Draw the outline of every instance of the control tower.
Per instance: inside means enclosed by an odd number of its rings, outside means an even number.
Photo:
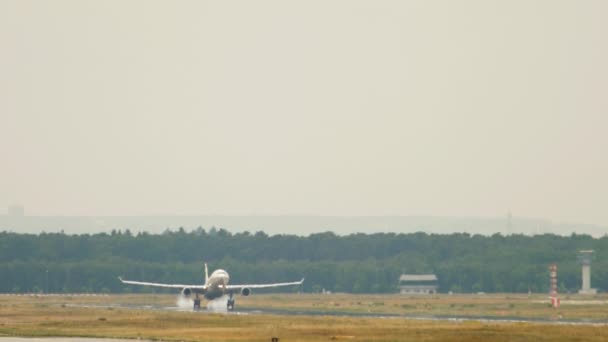
[[[579,294],[592,295],[597,293],[597,289],[591,288],[590,271],[590,265],[593,255],[594,250],[580,250],[578,255],[578,259],[582,266],[582,286],[580,290],[579,289]]]

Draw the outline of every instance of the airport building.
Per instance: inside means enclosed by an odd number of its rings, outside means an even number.
[[[403,294],[432,294],[437,293],[438,285],[438,278],[433,274],[424,274],[416,275],[406,274],[402,274],[399,279],[400,293]]]
[[[582,285],[580,291],[579,289],[579,294],[590,295],[594,295],[597,293],[597,289],[591,287],[591,268],[590,266],[594,251],[592,250],[580,250],[578,255],[578,259],[582,266]]]

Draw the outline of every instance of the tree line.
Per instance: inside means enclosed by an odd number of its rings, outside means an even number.
[[[0,292],[104,292],[113,293],[159,291],[155,289],[125,286],[118,281],[117,276],[145,281],[199,284],[203,281],[203,262],[208,262],[211,269],[224,268],[231,274],[231,283],[255,283],[306,279],[302,289],[282,289],[286,291],[302,290],[308,292],[324,289],[335,292],[376,293],[398,292],[398,275],[432,273],[438,275],[440,292],[547,292],[549,287],[548,266],[552,263],[558,264],[558,282],[561,292],[576,292],[580,286],[580,267],[576,259],[577,250],[594,248],[596,257],[592,264],[592,285],[602,290],[608,289],[608,237],[594,238],[590,236],[575,234],[564,236],[549,234],[530,236],[516,234],[512,235],[429,234],[423,233],[400,234],[390,233],[338,235],[328,232],[306,236],[286,235],[268,235],[262,232],[231,233],[223,229],[207,229],[200,228],[193,230],[166,230],[163,234],[133,233],[128,230],[116,230],[109,233],[71,235],[59,233],[23,234],[0,231]]]

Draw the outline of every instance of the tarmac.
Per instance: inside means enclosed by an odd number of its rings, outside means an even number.
[[[608,320],[578,320],[556,319],[529,318],[513,317],[477,316],[451,316],[407,315],[384,313],[361,313],[330,311],[304,310],[292,310],[249,308],[237,307],[236,311],[226,311],[225,305],[214,306],[212,302],[207,308],[200,311],[193,311],[190,307],[176,306],[178,307],[155,305],[87,305],[70,304],[66,306],[81,307],[108,308],[116,308],[159,311],[172,311],[189,312],[193,314],[213,314],[220,313],[230,315],[263,315],[300,316],[325,316],[348,317],[376,318],[381,319],[402,319],[432,321],[445,321],[457,323],[472,321],[491,323],[527,323],[557,325],[608,326]]]
[[[54,337],[34,338],[12,337],[0,337],[0,342],[133,342],[133,340],[123,339],[116,339],[94,338],[72,337]]]

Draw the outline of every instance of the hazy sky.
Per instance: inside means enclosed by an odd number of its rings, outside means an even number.
[[[608,225],[608,1],[426,1],[82,1],[0,1],[0,207],[20,202],[33,215],[247,214],[399,215],[502,216],[510,210],[516,215]]]

